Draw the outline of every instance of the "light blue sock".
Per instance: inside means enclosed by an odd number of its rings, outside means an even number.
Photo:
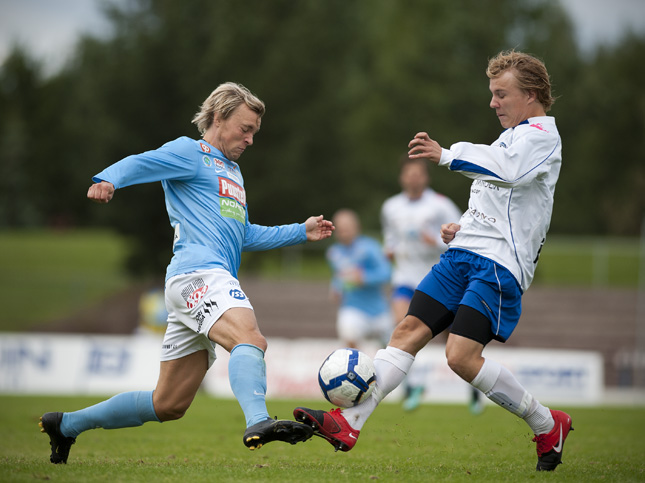
[[[95,405],[78,411],[63,414],[60,429],[64,436],[75,438],[85,430],[98,428],[113,429],[139,426],[148,421],[159,421],[154,410],[152,399],[153,391],[139,391],[122,393]]]
[[[256,346],[248,344],[240,344],[231,349],[229,365],[229,379],[232,390],[245,415],[247,428],[269,418],[265,400],[266,388],[266,367],[264,359],[264,352]]]

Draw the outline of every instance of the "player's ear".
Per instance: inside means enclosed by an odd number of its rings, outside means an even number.
[[[537,91],[533,90],[528,90],[527,92],[526,90],[528,97],[528,103],[533,103],[537,101]]]

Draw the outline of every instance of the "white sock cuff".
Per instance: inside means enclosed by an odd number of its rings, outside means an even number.
[[[375,360],[379,359],[390,363],[400,370],[407,374],[414,360],[414,356],[404,351],[391,346],[387,346],[386,349],[382,349],[377,352],[374,358]]]
[[[492,389],[500,374],[502,367],[500,364],[495,361],[486,358],[482,367],[476,377],[471,381],[471,385],[487,395]]]

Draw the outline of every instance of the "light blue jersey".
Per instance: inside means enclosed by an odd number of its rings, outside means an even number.
[[[327,259],[333,271],[332,287],[342,295],[341,307],[354,307],[372,316],[382,314],[389,311],[388,300],[385,293],[385,288],[390,279],[391,273],[391,266],[384,254],[381,245],[375,240],[365,236],[359,236],[349,245],[337,243],[327,249]],[[361,271],[363,284],[359,285],[348,283],[343,279],[343,272],[356,268]]]
[[[181,137],[155,150],[129,156],[107,168],[93,177],[93,182],[108,181],[117,189],[137,184],[161,181],[165,194],[166,205],[171,225],[174,229],[173,257],[167,269],[166,280],[173,276],[198,270],[222,267],[236,277],[240,264],[242,251],[259,251],[302,243],[306,241],[305,223],[266,227],[249,223],[247,202],[243,179],[238,164],[227,159],[219,150],[202,140],[197,141],[186,137]]]

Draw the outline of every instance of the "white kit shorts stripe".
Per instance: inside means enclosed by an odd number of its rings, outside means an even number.
[[[239,307],[253,309],[248,298],[241,288],[239,281],[224,269],[213,269],[196,271],[171,277],[166,283],[165,292],[165,301],[168,314],[168,325],[162,345],[161,361],[175,360],[201,350],[207,350],[209,355],[208,368],[215,362],[215,343],[208,338],[209,330],[227,310]]]

